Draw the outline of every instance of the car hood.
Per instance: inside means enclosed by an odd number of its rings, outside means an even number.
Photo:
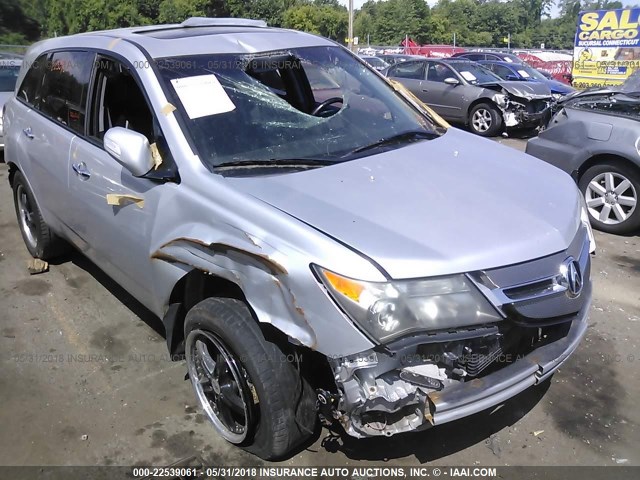
[[[556,93],[565,95],[574,92],[575,90],[574,88],[568,85],[556,80],[547,80],[545,83],[550,89],[552,93]]]
[[[484,83],[478,86],[495,90],[502,88],[510,94],[522,98],[530,100],[541,99],[546,99],[551,97],[551,93],[549,87],[543,83],[533,82],[511,81],[501,81],[503,82],[488,83]]]
[[[491,141],[452,128],[438,139],[415,143],[398,149],[335,165],[296,173],[250,177],[226,177],[235,187],[279,209],[371,258],[393,278],[413,278],[481,270],[521,262],[567,249],[577,230],[580,206],[576,186],[568,175],[544,162]],[[346,265],[343,274],[350,274]]]
[[[583,90],[576,90],[567,95],[561,99],[559,103],[563,104],[578,98],[583,98],[593,96],[600,96],[609,94],[614,93],[619,91],[619,87],[594,87],[589,89]]]

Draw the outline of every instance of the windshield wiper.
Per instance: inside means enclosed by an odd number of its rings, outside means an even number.
[[[409,131],[394,135],[389,137],[383,138],[371,144],[359,147],[351,151],[342,157],[342,158],[376,148],[394,144],[397,143],[409,142],[417,140],[430,140],[438,137],[439,135],[433,132],[419,131]]]
[[[318,158],[291,158],[287,159],[253,160],[242,160],[225,162],[213,166],[217,169],[257,168],[285,167],[304,168],[315,168],[334,164],[336,161],[334,160]]]

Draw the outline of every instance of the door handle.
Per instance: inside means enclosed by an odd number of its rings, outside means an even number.
[[[423,88],[422,91],[423,92],[427,93],[428,91],[428,89]]]
[[[84,162],[80,162],[82,163],[73,163],[72,166],[73,171],[80,177],[85,180],[90,178],[91,174],[91,173]]]
[[[30,127],[26,127],[28,128],[23,129],[23,132],[26,137],[33,140],[34,136],[32,132],[32,128]]]

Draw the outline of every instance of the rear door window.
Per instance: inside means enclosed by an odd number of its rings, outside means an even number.
[[[94,62],[95,54],[90,52],[75,51],[53,53],[47,63],[39,97],[39,108],[42,113],[80,134],[84,134],[84,129],[88,86]]]

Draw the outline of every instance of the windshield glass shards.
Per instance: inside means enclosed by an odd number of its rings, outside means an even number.
[[[294,165],[297,159],[308,168],[310,158],[316,167],[350,159],[348,153],[394,135],[410,131],[424,132],[426,136],[437,136],[444,131],[395,92],[389,84],[347,52],[337,47],[308,47],[284,51],[255,54],[221,54],[161,59],[157,61],[162,78],[175,93],[178,101],[177,106],[185,120],[186,134],[191,137],[202,160],[209,168],[241,166],[246,167],[248,163],[268,166],[269,162]]]

